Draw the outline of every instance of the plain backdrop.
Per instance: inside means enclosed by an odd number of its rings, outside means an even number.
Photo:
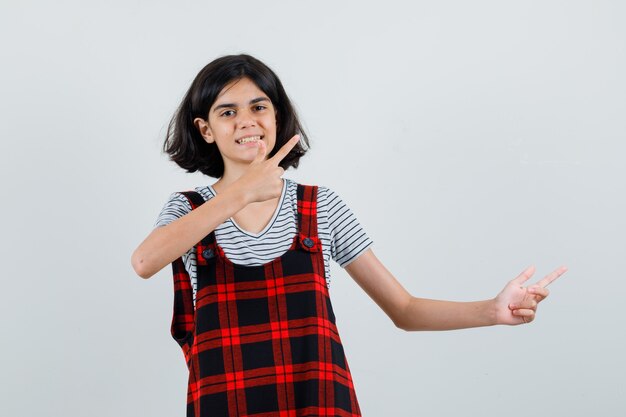
[[[538,267],[532,283],[563,264],[570,270],[552,285],[534,323],[443,332],[402,332],[335,262],[332,267],[331,299],[364,416],[623,416],[626,411],[624,281],[625,257],[626,47],[626,3],[619,1],[318,1],[314,2],[242,1],[2,1],[0,17],[1,66],[0,91],[2,266],[0,415],[77,417],[184,416],[188,372],[180,349],[169,333],[174,288],[169,266],[147,281],[134,274],[129,256],[149,232],[170,193],[216,182],[213,178],[183,172],[160,151],[167,123],[199,69],[220,55],[245,52],[260,58],[277,72],[311,136],[311,149],[297,170],[288,170],[284,176],[300,182],[328,186],[343,197],[374,242],[373,251],[414,296],[462,301],[489,299],[530,264]]]

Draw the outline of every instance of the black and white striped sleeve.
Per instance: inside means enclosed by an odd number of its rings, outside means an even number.
[[[182,194],[178,192],[173,192],[170,196],[168,200],[163,207],[157,218],[156,222],[154,223],[154,227],[164,226],[181,217],[192,211],[192,208],[187,198]]]
[[[328,222],[327,226],[330,232],[330,250],[332,259],[336,261],[342,268],[346,266],[354,260],[370,246],[374,243],[362,227],[353,213],[349,208],[335,192],[326,187],[318,186],[318,198],[320,214],[323,220]]]

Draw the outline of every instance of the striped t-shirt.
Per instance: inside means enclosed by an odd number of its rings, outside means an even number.
[[[297,183],[284,177],[283,187],[278,206],[271,219],[264,229],[256,234],[243,230],[231,217],[215,229],[215,239],[227,256],[233,263],[250,266],[258,266],[269,262],[285,253],[290,247],[297,230]],[[326,187],[318,186],[317,206],[318,234],[322,244],[326,283],[330,288],[330,271],[329,264],[331,258],[342,267],[346,266],[374,243],[365,232],[352,212],[336,193]],[[190,212],[192,208],[186,197],[177,191],[170,195],[153,226],[157,227],[165,225]],[[195,251],[192,246],[182,257],[186,269],[190,276],[195,304],[197,281]],[[211,185],[194,188],[206,201],[217,194]]]

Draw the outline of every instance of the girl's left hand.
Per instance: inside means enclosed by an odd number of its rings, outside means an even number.
[[[536,283],[526,287],[522,286],[533,274],[535,271],[534,265],[525,270],[517,277],[510,281],[494,300],[495,306],[496,324],[501,324],[516,325],[524,323],[529,323],[534,320],[538,303],[547,297],[550,292],[545,287],[567,271],[567,267],[561,266]]]

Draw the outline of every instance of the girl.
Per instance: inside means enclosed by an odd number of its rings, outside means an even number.
[[[538,303],[549,295],[545,287],[567,270],[562,266],[533,285],[523,286],[535,271],[531,266],[514,279],[493,299],[473,302],[453,302],[412,297],[374,255],[371,240],[339,196],[327,187],[300,184],[281,177],[288,167],[296,168],[309,146],[308,139],[278,77],[265,64],[247,54],[217,58],[198,73],[170,124],[164,149],[173,161],[189,172],[200,171],[218,181],[191,191],[173,193],[163,208],[153,230],[132,254],[132,265],[138,275],[147,279],[172,262],[175,292],[171,334],[181,347],[189,370],[187,416],[361,416],[360,410],[329,296],[329,259],[337,261],[401,330],[447,330],[499,324],[516,325],[533,321]]]

